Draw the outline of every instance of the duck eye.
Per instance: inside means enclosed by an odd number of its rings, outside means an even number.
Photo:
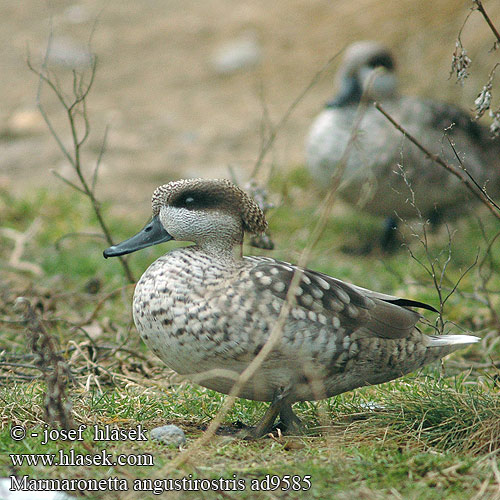
[[[185,204],[188,205],[193,204],[194,200],[195,199],[191,196],[189,196],[185,198]]]

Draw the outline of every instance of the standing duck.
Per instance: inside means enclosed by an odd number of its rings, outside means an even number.
[[[358,205],[371,214],[390,217],[388,230],[395,225],[394,213],[401,217],[415,217],[416,210],[408,201],[410,193],[398,166],[402,166],[414,193],[416,205],[424,217],[436,221],[443,217],[463,214],[464,206],[472,197],[460,180],[435,163],[398,131],[372,104],[376,101],[404,128],[415,137],[431,152],[439,155],[450,164],[458,165],[459,161],[444,134],[449,136],[469,173],[493,196],[500,194],[500,141],[491,140],[488,129],[471,120],[470,116],[459,108],[440,102],[398,94],[394,59],[386,47],[374,41],[360,41],[346,48],[344,59],[338,74],[339,91],[312,123],[306,142],[306,164],[314,180],[321,186],[328,186],[354,132],[354,142],[347,153],[340,194],[347,202]],[[357,119],[358,108],[363,94],[367,100],[367,106],[362,115],[358,130],[353,132]]]
[[[327,398],[361,386],[381,383],[397,378],[479,339],[468,335],[427,336],[415,326],[421,316],[410,307],[433,308],[425,304],[367,290],[318,272],[266,257],[242,257],[243,233],[261,234],[268,226],[264,214],[255,201],[228,180],[191,179],[172,182],[157,188],[152,196],[152,219],[137,235],[104,251],[104,258],[123,255],[146,247],[171,240],[195,242],[193,246],[174,249],[152,263],[137,283],[133,301],[133,315],[136,326],[144,342],[170,368],[206,387],[228,395],[240,375],[264,346],[286,300],[294,275],[299,277],[289,295],[294,297],[278,340],[270,353],[237,395],[248,399],[271,402],[268,411],[251,433],[257,438],[270,432],[278,414],[287,430],[295,430],[300,423],[291,406],[294,402]]]

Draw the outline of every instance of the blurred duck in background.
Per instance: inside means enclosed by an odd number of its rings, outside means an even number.
[[[328,186],[353,135],[354,141],[347,151],[339,193],[346,202],[359,206],[371,214],[386,216],[385,229],[381,239],[383,250],[393,249],[397,240],[394,230],[397,226],[397,217],[407,218],[416,217],[416,210],[409,201],[411,192],[405,180],[405,176],[415,195],[415,203],[424,218],[436,223],[464,213],[464,206],[474,198],[460,180],[435,163],[398,131],[372,104],[376,101],[404,128],[432,152],[456,167],[461,164],[445,135],[451,140],[464,166],[479,184],[493,197],[500,193],[500,141],[491,139],[488,129],[473,121],[468,113],[452,105],[423,98],[398,95],[394,58],[386,47],[374,41],[361,41],[348,46],[338,75],[338,93],[312,123],[306,142],[306,162],[313,179],[321,186]],[[357,115],[362,96],[367,100],[367,107]],[[357,116],[361,116],[357,130]]]

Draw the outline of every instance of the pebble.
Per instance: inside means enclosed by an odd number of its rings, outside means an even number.
[[[46,126],[42,116],[38,110],[33,108],[19,108],[8,118],[6,125],[6,133],[15,136],[27,136],[39,134],[46,131]]]
[[[186,443],[186,439],[184,431],[178,427],[174,425],[167,425],[155,428],[150,431],[150,438],[159,441],[167,445],[173,445],[176,447],[180,447]]]
[[[240,70],[249,68],[255,66],[260,63],[261,57],[261,47],[254,32],[246,32],[238,38],[232,40],[224,44],[214,51],[211,58],[211,64],[217,74],[230,74]]]

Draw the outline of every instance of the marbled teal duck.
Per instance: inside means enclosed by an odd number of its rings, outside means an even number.
[[[193,179],[171,182],[156,189],[152,198],[152,220],[135,236],[104,251],[104,257],[118,256],[169,240],[190,241],[195,245],[173,250],[156,260],[141,277],[135,289],[133,304],[134,321],[143,340],[166,365],[180,374],[192,378],[205,387],[228,394],[237,378],[262,349],[281,311],[294,274],[300,274],[291,308],[278,343],[239,394],[243,398],[272,402],[268,412],[254,430],[255,437],[270,431],[279,413],[286,428],[294,428],[300,422],[291,409],[293,402],[326,398],[361,386],[381,383],[397,378],[468,344],[476,342],[479,338],[465,335],[426,336],[415,326],[421,316],[410,307],[433,308],[422,303],[375,292],[338,280],[325,274],[266,257],[242,257],[243,233],[261,234],[267,226],[264,214],[254,200],[229,181]]]
[[[390,217],[396,212],[401,217],[415,217],[416,212],[409,202],[410,192],[397,167],[402,164],[416,197],[415,201],[424,218],[432,219],[459,215],[464,212],[465,203],[474,198],[457,178],[432,161],[404,136],[371,104],[377,100],[390,115],[429,150],[454,165],[460,164],[444,135],[446,131],[468,170],[481,185],[485,185],[490,195],[495,196],[500,193],[500,141],[491,139],[488,129],[471,120],[471,116],[458,108],[441,102],[398,94],[394,58],[387,48],[375,41],[361,41],[351,45],[346,49],[343,61],[338,72],[339,91],[313,122],[306,140],[306,163],[313,177],[320,186],[328,186],[332,175],[345,151],[354,127],[361,97],[364,91],[368,102],[353,145],[348,153],[340,193],[347,202],[363,207],[368,213]]]

